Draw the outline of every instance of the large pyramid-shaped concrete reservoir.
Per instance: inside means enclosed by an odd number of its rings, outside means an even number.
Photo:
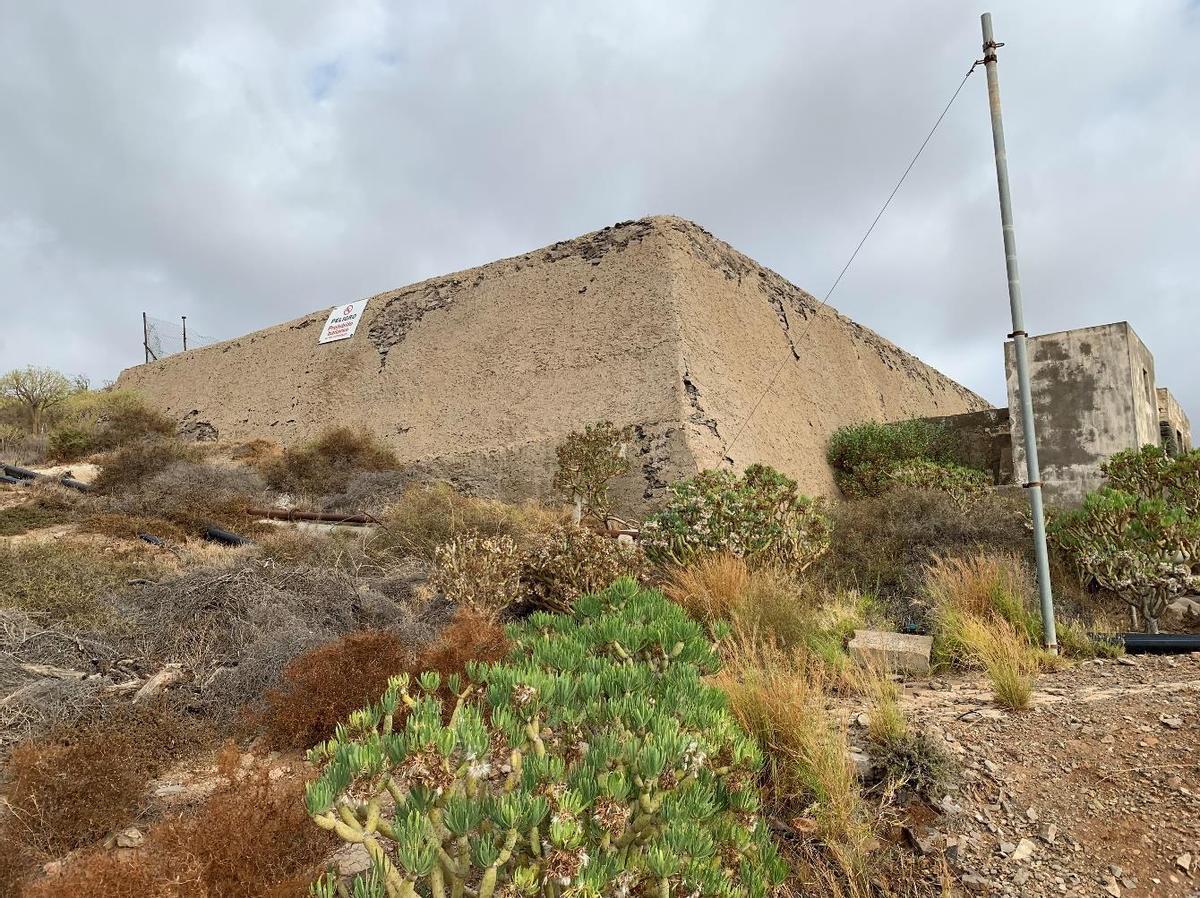
[[[333,424],[365,425],[394,448],[418,478],[446,478],[475,493],[511,498],[549,495],[555,448],[569,431],[601,419],[634,426],[633,471],[614,491],[621,505],[634,511],[659,497],[669,481],[707,467],[767,462],[788,473],[813,494],[832,494],[835,486],[823,456],[829,433],[845,423],[963,413],[988,407],[980,397],[746,257],[690,221],[663,215],[624,223],[528,253],[371,297],[357,332],[350,340],[317,345],[327,309],[243,337],[128,369],[118,379],[190,429],[218,435],[222,442],[265,438],[293,446]],[[728,445],[784,359],[779,378],[732,449]]]

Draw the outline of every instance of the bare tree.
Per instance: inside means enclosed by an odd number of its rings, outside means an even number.
[[[62,403],[81,385],[56,370],[30,366],[22,369],[16,369],[0,376],[0,399],[13,403],[22,410],[33,433],[40,433],[44,430],[47,413]]]

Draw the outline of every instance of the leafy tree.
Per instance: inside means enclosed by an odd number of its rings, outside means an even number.
[[[572,431],[557,451],[558,468],[552,484],[566,499],[574,504],[576,523],[585,513],[604,521],[610,509],[607,489],[610,480],[627,472],[630,466],[625,454],[626,447],[632,436],[632,428],[617,428],[608,421],[587,425],[584,431]]]
[[[73,380],[54,369],[30,366],[20,369],[15,369],[0,376],[0,398],[14,404],[22,410],[31,431],[35,433],[43,432],[48,414],[67,400],[70,395],[80,389],[86,389],[86,381]]]

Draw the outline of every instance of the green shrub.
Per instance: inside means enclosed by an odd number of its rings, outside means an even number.
[[[1182,509],[1192,516],[1200,516],[1200,450],[1194,450],[1172,458],[1159,446],[1148,445],[1139,450],[1126,450],[1111,457],[1102,467],[1109,488],[1145,499],[1164,501],[1169,507]]]
[[[652,561],[685,564],[699,553],[725,551],[754,563],[773,563],[798,574],[818,560],[829,549],[830,525],[822,500],[800,495],[795,482],[767,465],[749,465],[741,477],[726,469],[705,470],[695,477],[672,484],[666,507],[649,518],[642,528],[642,544]]]
[[[525,546],[535,533],[557,521],[561,517],[534,503],[512,505],[495,500],[470,497],[457,492],[450,484],[441,482],[430,485],[411,485],[399,501],[389,507],[381,519],[382,525],[370,542],[368,549],[372,556],[380,560],[410,555],[431,561],[438,547],[461,535],[472,534],[491,537],[507,536],[520,545]]]
[[[322,773],[307,789],[307,807],[316,824],[364,847],[375,862],[373,873],[356,876],[355,895],[459,894],[471,882],[478,898],[492,898],[499,882],[521,894],[596,893],[616,887],[635,895],[766,896],[787,872],[760,817],[755,779],[763,760],[759,747],[734,723],[722,695],[699,678],[717,669],[717,657],[701,629],[673,604],[625,579],[599,595],[582,598],[573,617],[537,613],[509,631],[514,647],[506,662],[470,665],[467,678],[395,677],[379,703],[355,713],[330,741],[309,752]],[[317,896],[335,894],[331,875],[316,885]],[[451,711],[442,698],[444,685],[459,696]],[[396,805],[385,813],[383,799],[390,794]]]
[[[935,462],[923,459],[914,459],[895,466],[887,475],[888,489],[914,489],[943,492],[961,504],[970,503],[986,495],[990,485],[989,477],[982,471],[947,462]]]
[[[50,432],[48,439],[48,454],[50,458],[64,462],[76,460],[93,452],[94,448],[93,434],[87,429],[78,425],[68,424],[57,427]]]
[[[533,608],[562,613],[571,613],[579,596],[605,589],[623,575],[644,580],[648,574],[645,554],[635,545],[627,545],[583,527],[561,523],[539,534],[522,558],[520,572],[521,584],[526,602]]]
[[[278,491],[305,496],[316,496],[344,492],[353,475],[360,472],[395,470],[401,466],[393,451],[384,446],[367,430],[341,426],[327,429],[313,442],[288,450],[280,457],[268,460],[263,467],[263,473],[270,486]]]
[[[58,415],[59,423],[50,433],[49,452],[51,457],[60,461],[72,461],[92,453],[110,451],[141,441],[162,441],[175,435],[175,426],[168,418],[148,406],[137,394],[122,390],[86,391],[74,393],[64,402]]]
[[[941,425],[920,419],[889,423],[870,422],[841,427],[831,435],[827,449],[827,460],[833,469],[835,480],[844,494],[851,498],[878,495],[889,488],[891,471],[904,463],[921,460],[942,463],[955,462],[954,451],[957,447],[954,435]]]
[[[567,501],[575,504],[580,515],[586,514],[605,522],[610,508],[607,491],[610,480],[627,472],[630,466],[625,454],[625,448],[632,435],[632,427],[615,428],[610,421],[587,425],[583,432],[573,431],[556,450],[558,467],[552,483]]]

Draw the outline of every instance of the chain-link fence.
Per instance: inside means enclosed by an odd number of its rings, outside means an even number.
[[[195,348],[216,342],[216,338],[197,333],[188,325],[186,317],[182,316],[178,321],[160,319],[143,313],[144,348],[146,361],[153,361],[189,349]]]

